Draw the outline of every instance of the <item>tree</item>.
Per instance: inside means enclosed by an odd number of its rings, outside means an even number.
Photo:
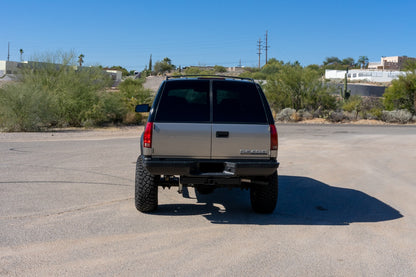
[[[154,71],[157,73],[158,73],[162,74],[166,72],[170,72],[171,70],[175,69],[175,68],[174,64],[173,66],[170,59],[166,57],[162,60],[164,61],[159,61],[155,63],[154,67]]]
[[[152,95],[150,90],[144,88],[143,85],[144,80],[128,78],[126,80],[120,83],[119,88],[120,91],[127,100],[132,100],[134,97],[134,105],[130,108],[133,108],[130,110],[134,110],[134,106],[138,104],[151,104],[153,100]]]
[[[152,55],[151,53],[149,61],[149,65],[148,69],[151,73],[152,69]]]
[[[409,60],[406,60],[404,68],[405,71],[409,71],[414,72],[416,71],[416,60],[412,60],[408,59]]]
[[[350,66],[354,66],[355,64],[355,62],[353,58],[349,57],[348,58],[344,58],[341,62],[343,65]]]
[[[271,58],[266,65],[263,66],[260,71],[265,74],[268,75],[270,75],[279,72],[279,71],[282,67],[284,64],[284,62],[282,61],[278,61],[277,59],[273,58]]]
[[[214,72],[223,73],[227,72],[227,69],[223,66],[215,65],[214,68]]]
[[[24,53],[23,49],[21,49],[19,50],[20,54],[20,61],[23,61],[23,53]]]
[[[338,57],[328,57],[323,61],[323,65],[324,69],[342,70],[345,70],[347,66],[343,63],[348,61],[345,60],[345,58],[342,62]]]
[[[301,109],[305,109],[313,111],[319,108],[326,109],[330,109],[335,107],[335,98],[329,94],[329,88],[326,84],[322,83],[320,72],[309,68],[304,68],[296,63],[288,63],[281,66],[280,70],[268,78],[265,86],[266,94],[270,103],[275,109],[279,110],[290,107],[297,110]]]
[[[357,62],[360,64],[361,64],[361,68],[366,68],[368,65],[369,60],[367,56],[360,56]]]
[[[82,65],[84,62],[83,58],[86,57],[82,54],[81,53],[78,57],[78,62],[80,67],[82,67]]]
[[[383,96],[385,108],[389,110],[400,109],[405,109],[409,111],[414,115],[416,111],[416,75],[415,71],[407,73],[405,76],[399,76],[399,79],[393,80],[391,86],[387,88]]]
[[[326,57],[326,58],[323,63],[325,65],[323,66],[334,65],[341,64],[341,60],[337,57]]]

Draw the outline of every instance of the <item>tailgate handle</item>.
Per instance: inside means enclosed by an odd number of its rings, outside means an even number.
[[[227,131],[217,131],[216,133],[216,137],[219,138],[228,138],[229,136],[229,132]]]

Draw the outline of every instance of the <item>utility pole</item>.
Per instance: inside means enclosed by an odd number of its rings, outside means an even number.
[[[265,52],[265,64],[269,63],[268,62],[268,48],[269,50],[268,41],[268,32],[266,29],[265,42],[265,48],[264,46]]]
[[[260,60],[262,52],[261,53],[262,47],[262,43],[261,38],[259,38],[258,43],[258,53],[257,53],[259,56],[259,62],[258,67],[260,70],[261,66],[260,66],[261,64],[261,60]]]
[[[8,54],[7,61],[10,61],[10,42],[8,42]]]

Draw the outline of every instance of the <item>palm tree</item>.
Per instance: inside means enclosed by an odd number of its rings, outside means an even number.
[[[82,54],[80,54],[78,58],[78,62],[80,67],[82,67],[82,65],[84,62],[83,58],[86,57]]]
[[[362,65],[361,68],[367,68],[365,67],[369,64],[368,63],[369,60],[367,56],[360,56],[357,62]]]
[[[23,49],[21,49],[19,50],[20,54],[20,61],[24,61],[23,60],[22,56],[24,52]]]

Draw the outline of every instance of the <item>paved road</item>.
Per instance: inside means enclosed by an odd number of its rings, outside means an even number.
[[[416,127],[377,127],[281,125],[279,129],[280,190],[277,211],[271,215],[258,215],[251,212],[248,191],[221,189],[208,196],[196,195],[192,188],[179,195],[175,189],[159,191],[160,210],[155,215],[141,214],[135,210],[133,196],[134,171],[140,130],[128,129],[104,131],[71,131],[50,133],[0,134],[0,276],[267,276],[416,276]]]

